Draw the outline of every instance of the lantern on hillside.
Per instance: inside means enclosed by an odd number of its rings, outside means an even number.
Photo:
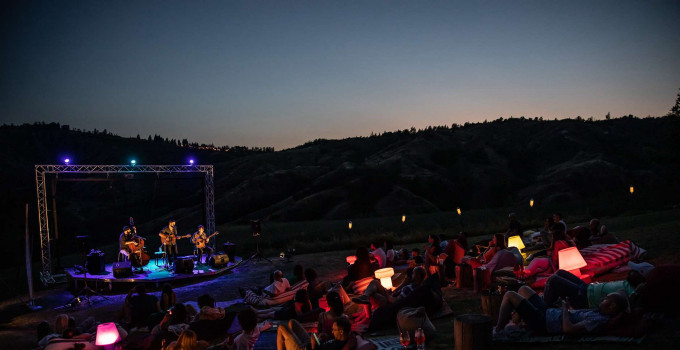
[[[529,202],[531,208],[532,207],[534,206],[534,200],[532,197]]]

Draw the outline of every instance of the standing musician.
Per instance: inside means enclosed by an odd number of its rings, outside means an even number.
[[[163,246],[168,264],[173,264],[177,254],[177,244],[176,246],[177,230],[176,223],[174,219],[170,219],[168,225],[162,229],[159,233]]]
[[[207,245],[210,239],[214,234],[210,236],[207,236],[203,225],[198,225],[198,231],[192,234],[191,242],[195,245],[197,257],[197,265],[203,265],[201,260],[204,252],[206,253],[205,263],[208,263],[213,252],[212,248]]]

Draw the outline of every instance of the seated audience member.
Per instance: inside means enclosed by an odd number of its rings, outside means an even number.
[[[223,319],[225,316],[225,310],[220,307],[215,307],[215,301],[208,293],[203,295],[199,296],[197,300],[199,308],[198,313],[195,317],[193,321],[204,320],[212,320]]]
[[[443,251],[445,250],[449,242],[448,239],[445,234],[439,234],[440,250]]]
[[[523,234],[522,227],[521,223],[518,220],[515,213],[510,213],[508,216],[508,230],[506,231],[504,237],[506,241],[509,237],[511,237],[517,235],[521,235]]]
[[[386,266],[394,266],[397,259],[396,256],[397,255],[394,249],[392,242],[388,240],[387,239],[384,243],[384,249],[386,256]]]
[[[600,226],[601,224],[599,219],[595,218],[594,218],[590,220],[589,225],[590,236],[596,236],[600,234]]]
[[[616,292],[607,294],[599,304],[597,309],[582,309],[570,310],[569,298],[558,308],[549,308],[543,300],[529,286],[521,286],[518,292],[510,291],[506,292],[501,303],[497,325],[493,329],[494,335],[502,332],[509,321],[513,311],[517,312],[529,329],[541,334],[581,334],[597,332],[603,329],[611,319],[629,308],[627,297],[622,293]]]
[[[356,261],[352,264],[348,266],[348,274],[344,277],[342,282],[342,286],[346,288],[351,282],[357,281],[367,277],[371,277],[376,269],[376,266],[373,265],[370,260],[368,249],[364,247],[359,247],[356,251]]]
[[[568,230],[568,228],[565,222],[561,213],[554,213],[553,216],[553,222],[559,224],[563,226],[563,231],[566,233]]]
[[[293,299],[285,303],[279,308],[273,309],[275,308],[260,310],[254,310],[257,316],[258,321],[272,318],[276,320],[282,320],[297,319],[303,322],[302,317],[313,309],[309,297],[307,289],[298,289]]]
[[[177,303],[177,298],[175,293],[172,289],[171,285],[169,283],[165,283],[162,288],[162,291],[160,301],[160,306],[161,310],[167,310],[172,307]]]
[[[159,300],[154,296],[146,293],[146,288],[143,284],[139,284],[132,288],[127,295],[125,301],[125,305],[129,307],[131,318],[131,327],[147,327],[151,328],[153,325],[150,319],[153,314],[161,311]],[[135,295],[132,293],[138,293]]]
[[[567,237],[563,229],[564,226],[556,222],[551,228],[551,232],[552,241],[546,252],[547,256],[545,257],[535,257],[525,269],[525,277],[530,277],[540,273],[546,273],[551,274],[559,268],[558,253],[560,250],[574,245]]]
[[[526,245],[525,251],[536,251],[546,249],[550,246],[551,239],[550,229],[554,223],[553,218],[549,217],[544,220],[544,226],[542,230],[531,235],[532,242]],[[546,255],[544,254],[537,254],[540,255]]]
[[[325,282],[320,280],[315,270],[308,267],[305,271],[305,277],[308,283],[307,289],[312,308],[319,308],[318,302],[321,297],[327,293],[327,287]]]
[[[317,330],[320,336],[324,334],[327,336],[331,336],[331,327],[334,321],[335,321],[339,318],[344,318],[348,317],[344,313],[344,307],[341,296],[337,292],[331,291],[326,295],[326,299],[330,310],[326,312],[321,313],[318,318],[318,323]]]
[[[590,239],[591,244],[615,244],[619,242],[618,238],[613,234],[609,232],[606,226],[605,225],[601,225],[600,229],[598,234],[594,236],[591,236]]]
[[[217,349],[241,350],[253,350],[261,332],[265,331],[271,328],[271,323],[266,322],[258,326],[256,313],[253,309],[249,308],[243,310],[238,313],[237,318],[239,323],[244,331],[234,338],[230,335]]]
[[[408,296],[417,288],[421,286],[427,277],[427,273],[423,267],[418,266],[413,269],[411,274],[410,283],[399,288],[393,292],[387,291],[381,284],[380,280],[376,279],[371,282],[361,296],[353,298],[352,301],[362,304],[368,305],[366,312],[368,317],[370,317],[371,304],[377,307],[383,306],[387,304],[394,303]]]
[[[46,347],[50,340],[64,337],[65,334],[69,338],[74,338],[88,340],[93,336],[89,333],[75,334],[74,329],[68,325],[75,322],[70,322],[71,318],[65,314],[58,314],[55,320],[54,329],[54,333],[49,333],[49,323],[46,328],[45,325],[41,324],[42,329],[38,334],[45,333],[41,338],[37,344],[42,348]]]
[[[373,258],[377,261],[379,268],[383,268],[386,266],[387,260],[386,254],[384,250],[379,246],[375,243],[372,242],[370,245],[371,251],[370,253]]]
[[[439,242],[439,237],[434,234],[428,234],[428,244],[425,245],[424,250],[424,266],[426,270],[431,274],[437,273],[438,269],[438,260],[439,256],[442,252]]]
[[[500,234],[494,234],[493,238],[488,247],[476,258],[464,259],[463,263],[464,262],[472,266],[473,269],[481,266],[491,261],[491,260],[497,252],[506,248],[505,240],[504,235],[499,233]]]
[[[191,350],[204,349],[208,347],[209,343],[201,340],[197,340],[197,336],[195,332],[191,330],[187,329],[181,333],[176,341],[170,343],[167,348],[169,350]]]
[[[589,284],[584,282],[578,277],[565,270],[559,270],[547,279],[545,286],[543,299],[548,306],[552,306],[557,302],[558,298],[570,298],[571,305],[575,308],[581,309],[598,307],[600,301],[608,294],[621,290],[625,292],[627,296],[631,295],[639,285],[645,281],[647,276],[655,266],[648,263],[635,264],[629,263],[632,269],[629,273],[626,280],[591,283]]]
[[[409,265],[409,267],[415,267],[416,265],[420,265],[423,263],[421,254],[419,253],[421,252],[419,248],[413,248],[411,251],[410,256],[407,262]],[[420,258],[420,261],[418,262],[415,261],[416,258]]]
[[[173,307],[169,309],[159,324],[152,329],[152,334],[156,334],[167,331],[177,334],[188,328],[192,318],[185,305],[181,303],[176,303]]]
[[[289,282],[283,275],[282,271],[278,270],[274,272],[274,279],[273,283],[266,287],[265,286],[264,292],[265,292],[272,296],[276,296],[284,292],[292,290]]]
[[[319,339],[320,343],[310,337],[303,327],[296,320],[292,320],[286,325],[282,325],[278,328],[277,335],[277,350],[290,350],[315,349],[323,350],[350,349],[356,348],[356,337],[350,334],[351,324],[349,320],[345,318],[339,318],[332,323],[332,336],[328,339]]]

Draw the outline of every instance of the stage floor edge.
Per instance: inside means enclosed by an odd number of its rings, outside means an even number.
[[[211,276],[216,276],[229,271],[239,266],[243,260],[236,256],[236,261],[219,268],[213,268],[208,265],[198,266],[195,265],[191,274],[180,274],[165,269],[162,263],[158,264],[152,259],[143,269],[143,271],[139,271],[134,268],[131,277],[117,278],[113,276],[113,264],[106,264],[105,268],[105,272],[98,274],[89,274],[85,277],[82,273],[77,273],[74,267],[64,269],[67,276],[75,282],[77,287],[78,282],[86,280],[89,282],[102,283],[108,283],[111,290],[113,283],[156,283],[192,279],[198,279]]]

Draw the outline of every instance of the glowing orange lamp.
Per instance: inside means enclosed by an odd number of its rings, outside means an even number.
[[[390,290],[393,288],[392,281],[391,277],[394,275],[394,269],[390,267],[391,268],[383,268],[375,271],[375,278],[379,279],[381,283],[381,284],[385,289]]]
[[[121,339],[115,323],[109,322],[111,323],[103,323],[98,325],[97,328],[96,338],[95,345],[99,346],[103,346],[107,349],[113,349],[115,343],[119,342]]]
[[[578,250],[577,247],[570,247],[561,250],[558,252],[559,266],[560,269],[565,270],[571,273],[580,278],[581,276],[580,268],[587,266],[587,264]]]

